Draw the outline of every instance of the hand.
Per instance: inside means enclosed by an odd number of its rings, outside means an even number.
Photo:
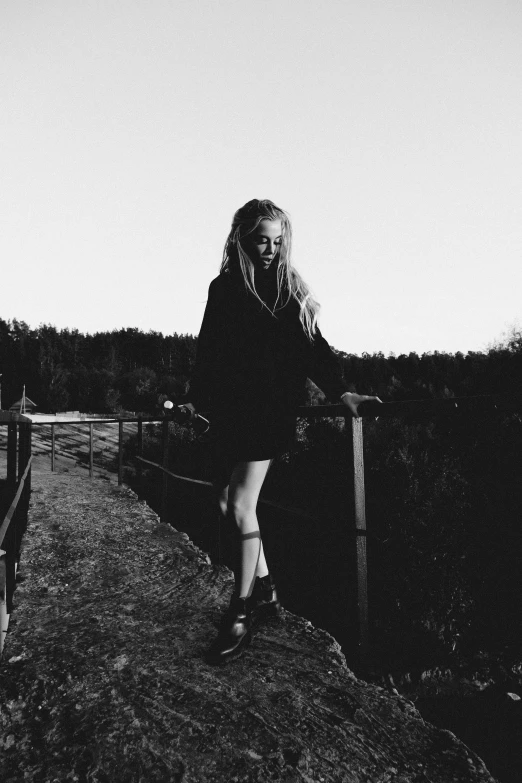
[[[194,419],[196,415],[196,411],[195,407],[192,403],[188,402],[178,406],[181,409],[185,409],[189,411],[190,415],[190,420]]]
[[[354,417],[359,417],[358,411],[358,407],[361,403],[366,402],[372,401],[382,403],[381,399],[375,396],[361,395],[356,393],[352,393],[348,392],[343,395],[341,399],[342,403],[346,405],[350,410]]]

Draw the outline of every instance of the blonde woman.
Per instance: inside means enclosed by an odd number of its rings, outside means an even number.
[[[201,410],[211,411],[216,486],[220,509],[236,541],[235,589],[218,634],[207,655],[209,663],[223,663],[239,656],[250,641],[252,623],[279,612],[279,600],[265,559],[256,512],[258,497],[271,462],[278,455],[287,450],[295,432],[296,407],[304,401],[306,378],[313,380],[332,402],[342,402],[356,415],[360,402],[379,399],[349,392],[343,379],[340,363],[317,327],[318,305],[291,261],[291,225],[288,215],[269,200],[254,199],[236,211],[226,243],[219,276],[212,281],[197,346],[197,356],[186,407],[192,415]]]

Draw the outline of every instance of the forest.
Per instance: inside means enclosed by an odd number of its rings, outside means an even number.
[[[6,409],[21,397],[24,384],[28,396],[36,403],[38,412],[53,412],[71,410],[102,413],[125,411],[156,413],[166,397],[176,400],[183,398],[195,357],[197,338],[187,334],[164,335],[159,332],[142,332],[134,327],[91,335],[47,325],[33,329],[21,320],[5,321],[0,318],[0,372],[2,376],[2,407]],[[520,393],[522,389],[522,330],[513,327],[511,334],[502,342],[486,351],[450,354],[436,351],[419,355],[415,353],[385,356],[381,353],[356,355],[337,350],[346,379],[357,391],[377,395],[387,401],[504,393]],[[310,402],[322,402],[320,391],[310,388]]]

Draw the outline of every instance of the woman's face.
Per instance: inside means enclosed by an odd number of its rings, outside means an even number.
[[[278,257],[282,238],[281,219],[272,220],[268,219],[263,219],[259,224],[252,234],[248,235],[244,241],[245,249],[256,269],[264,271],[269,270],[272,264]]]

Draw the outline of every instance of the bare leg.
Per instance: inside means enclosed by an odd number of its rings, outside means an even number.
[[[228,491],[227,513],[229,517],[237,526],[241,540],[240,565],[240,572],[237,587],[240,597],[248,597],[251,593],[256,575],[265,576],[268,571],[263,551],[256,511],[259,494],[270,465],[270,460],[243,462],[238,463],[233,470]]]
[[[270,464],[270,460],[250,462],[241,462],[236,464],[232,472],[229,486],[221,489],[219,495],[220,511],[227,516],[227,521],[237,527],[236,533],[240,543],[239,566],[235,568],[236,586],[228,609],[223,618],[218,636],[207,653],[207,661],[212,664],[220,664],[239,656],[250,642],[251,634],[252,613],[249,600],[254,585],[256,574],[264,568],[267,573],[264,555],[261,561],[262,545],[256,511],[257,502],[261,488]]]
[[[259,531],[259,527],[255,510],[258,496],[268,469],[272,461],[270,460],[268,465],[261,479],[261,483],[257,491],[256,497],[253,501],[253,516],[255,519],[255,524],[247,529],[242,530],[242,526],[233,512],[229,511],[229,486],[223,487],[215,487],[218,495],[218,503],[221,514],[224,517],[230,516],[232,524],[237,526],[240,535],[251,532]],[[269,572],[261,539],[259,539],[260,544],[258,561],[255,573],[255,577],[265,577]],[[264,465],[265,461],[258,463],[239,463],[242,465]],[[239,494],[243,493],[243,488],[239,490]],[[240,467],[238,463],[236,470]],[[245,571],[242,567],[240,571]],[[230,484],[233,485],[233,479]],[[248,495],[248,486],[246,490]]]

